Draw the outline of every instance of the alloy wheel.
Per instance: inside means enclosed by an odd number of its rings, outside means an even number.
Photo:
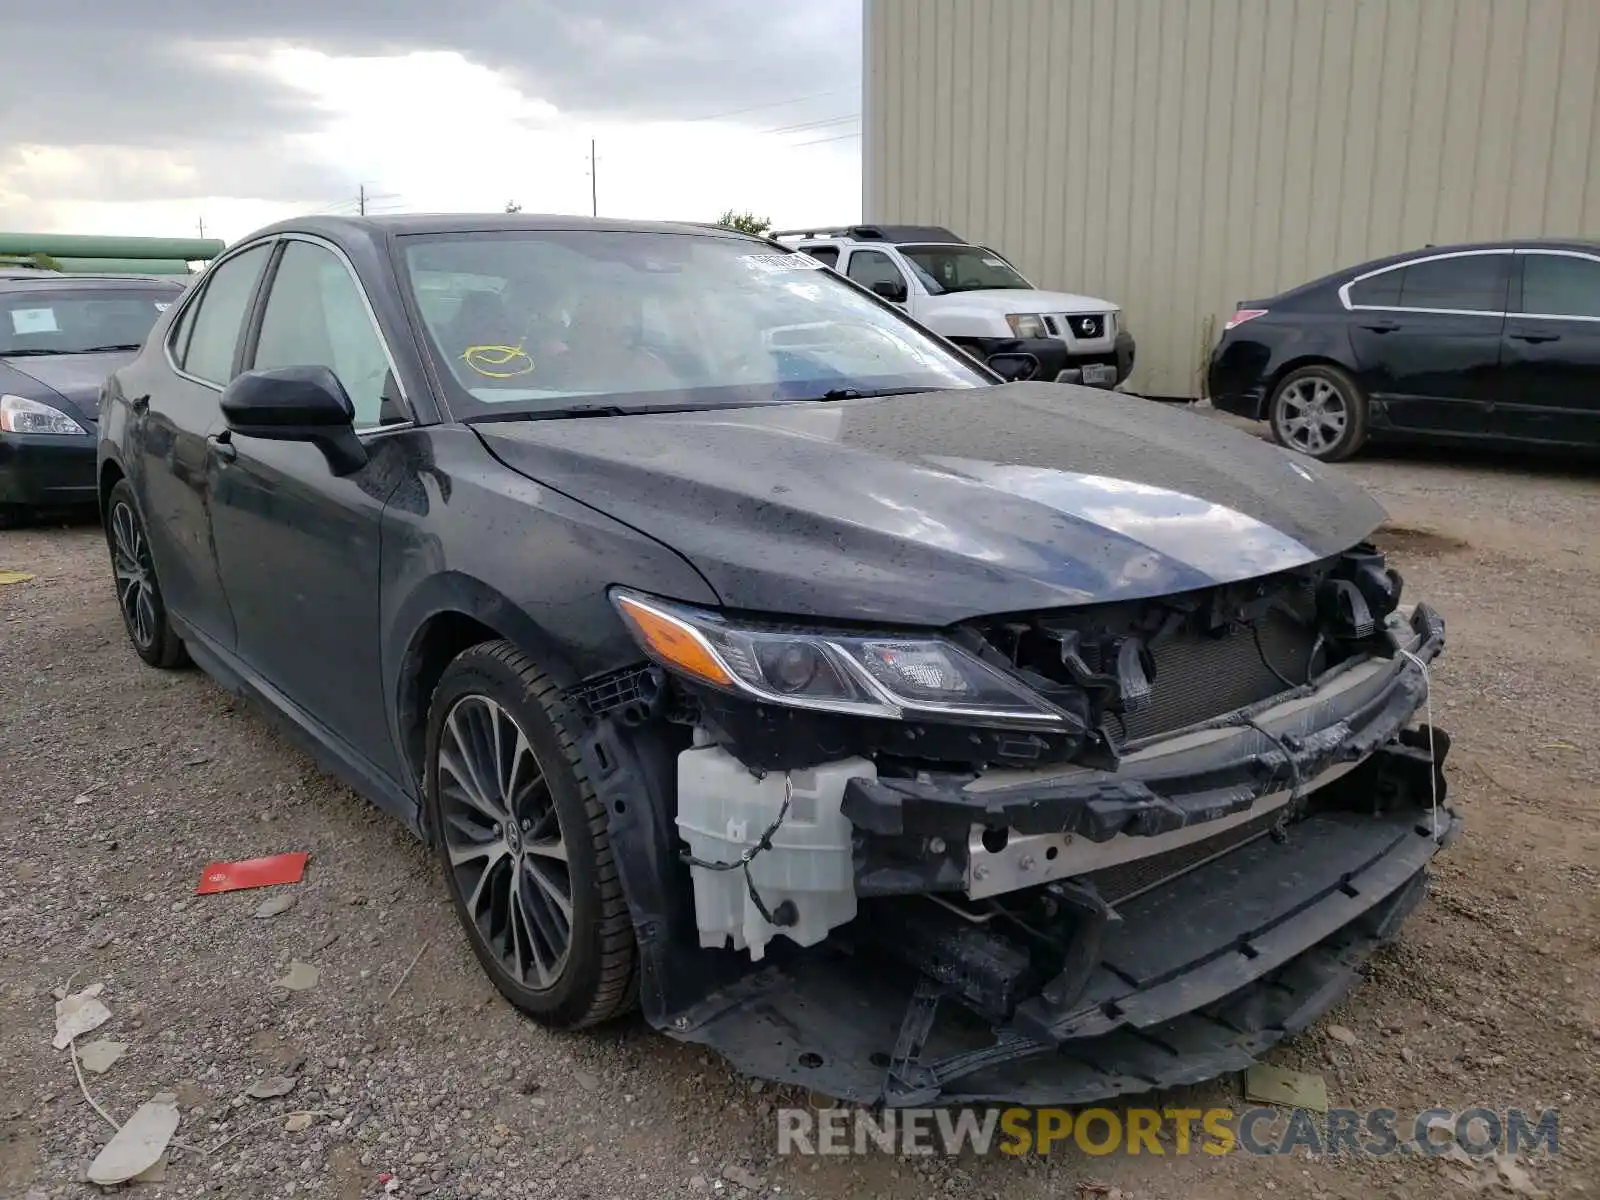
[[[1278,424],[1283,440],[1293,448],[1313,456],[1325,454],[1336,446],[1344,436],[1350,422],[1349,406],[1342,392],[1327,379],[1316,376],[1307,376],[1291,383],[1280,393]]]
[[[568,959],[572,940],[572,884],[565,841],[550,785],[523,729],[498,702],[474,693],[457,700],[446,716],[440,736],[438,763],[441,834],[459,895],[482,941],[510,975],[525,987],[543,991],[556,984]]]
[[[131,635],[140,647],[147,649],[153,646],[159,630],[154,585],[154,570],[147,541],[137,516],[127,502],[119,502],[112,509],[111,520],[113,568],[117,586],[119,606]]]

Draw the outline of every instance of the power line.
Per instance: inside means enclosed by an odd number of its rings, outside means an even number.
[[[854,113],[830,119],[803,123],[757,131],[762,134],[776,134],[817,128],[846,123],[860,118],[861,112]]]
[[[358,215],[368,215],[369,205],[376,201],[391,201],[399,199],[398,194],[389,193],[383,194],[368,193],[363,183],[358,188],[358,194],[356,199]]]
[[[713,120],[784,106],[855,90],[854,88],[838,88],[822,92],[805,95],[702,116],[683,119],[683,123],[690,123]]]
[[[791,148],[797,148],[862,137],[861,133],[858,131],[800,143],[791,144]]]

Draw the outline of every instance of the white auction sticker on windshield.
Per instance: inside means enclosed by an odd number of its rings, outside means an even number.
[[[32,308],[30,309],[13,309],[10,314],[13,332],[19,335],[60,332],[53,308]]]
[[[1003,260],[993,257],[986,257],[982,260],[985,265],[993,267],[1003,267],[1006,265]]]
[[[153,301],[153,305],[158,313],[165,312],[170,306],[170,302]]]
[[[743,256],[744,261],[757,269],[770,272],[780,272],[821,269],[822,265],[819,261],[801,252],[783,254],[752,254]]]

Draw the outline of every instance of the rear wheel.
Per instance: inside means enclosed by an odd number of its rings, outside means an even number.
[[[1288,373],[1273,392],[1268,411],[1273,437],[1281,445],[1324,461],[1341,461],[1356,452],[1366,439],[1368,402],[1360,386],[1343,370],[1328,364],[1313,364]]]
[[[425,783],[428,816],[437,854],[461,922],[483,968],[506,999],[547,1025],[568,1029],[597,1024],[628,1011],[634,999],[635,941],[610,847],[605,811],[588,781],[574,740],[557,703],[558,688],[510,644],[498,640],[468,649],[446,668],[430,705]]]
[[[107,497],[105,530],[114,572],[119,610],[133,648],[148,665],[170,670],[188,663],[186,648],[169,620],[150,550],[148,536],[128,481],[120,480]]]

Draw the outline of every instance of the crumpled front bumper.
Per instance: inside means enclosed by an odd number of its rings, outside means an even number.
[[[1396,655],[1359,662],[1241,716],[1135,748],[1116,773],[1076,769],[989,773],[981,789],[953,781],[852,780],[844,811],[857,826],[859,918],[820,946],[780,957],[658,1022],[673,1037],[712,1047],[749,1075],[813,1087],[842,1099],[893,1106],[966,1103],[1070,1104],[1203,1080],[1248,1065],[1278,1040],[1305,1027],[1350,990],[1366,957],[1396,930],[1425,891],[1427,863],[1460,832],[1460,818],[1445,805],[1448,734],[1409,728],[1426,694],[1426,666],[1443,647],[1443,621],[1421,604],[1389,625]],[[982,982],[1005,976],[987,956],[1005,953],[924,894],[1000,895],[1041,884],[1086,896],[1095,912],[1059,978],[1001,992]],[[985,846],[983,828],[1010,830],[1005,846]],[[1131,876],[1085,866],[1126,863]]]
[[[1349,663],[1294,692],[1196,729],[1132,747],[1115,772],[1078,767],[990,771],[976,778],[852,779],[842,807],[859,834],[857,894],[877,897],[959,888],[976,897],[1076,876],[1112,858],[1124,860],[1157,852],[1225,826],[1251,821],[1331,781],[1394,739],[1415,716],[1427,692],[1426,670],[1444,645],[1444,620],[1425,603],[1406,614],[1395,614],[1387,631],[1396,653]],[[1009,831],[1001,845],[988,845],[978,833],[984,829]]]
[[[1250,1065],[1278,1041],[1307,1027],[1350,991],[1369,955],[1395,932],[1425,891],[1427,862],[1461,830],[1458,816],[1446,807],[1435,814],[1414,809],[1379,816],[1341,811],[1311,817],[1291,827],[1287,843],[1265,836],[1134,899],[1120,910],[1116,929],[1103,942],[1087,988],[1072,1004],[1054,1013],[1039,998],[1023,1003],[1009,1025],[993,1026],[950,1001],[913,972],[886,968],[880,955],[829,945],[746,978],[664,1027],[672,1037],[714,1048],[745,1074],[814,1088],[845,1100],[894,1106],[974,1103],[1073,1104],[1202,1081]]]

